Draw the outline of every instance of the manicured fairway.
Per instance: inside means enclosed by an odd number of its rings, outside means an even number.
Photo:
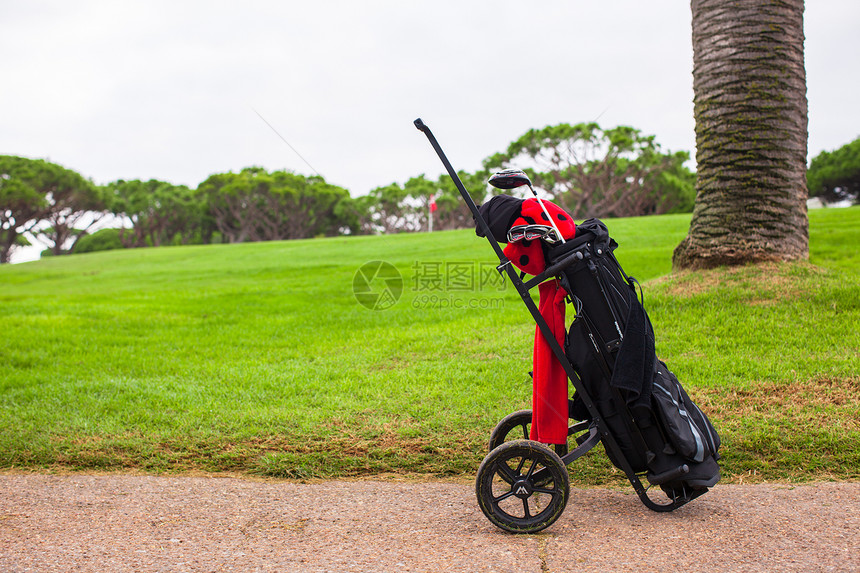
[[[533,322],[512,287],[499,283],[489,245],[470,231],[103,252],[0,267],[0,319],[4,328],[0,356],[0,468],[52,470],[230,471],[299,478],[398,473],[471,476],[482,458],[490,430],[503,415],[529,405]],[[726,480],[860,479],[860,208],[812,211],[810,263],[769,265],[670,276],[672,250],[687,232],[689,214],[606,221],[620,246],[617,254],[628,273],[645,283],[645,303],[657,332],[658,351],[724,435],[723,466]],[[359,269],[370,261],[386,261],[399,271],[403,287],[394,306],[372,311],[358,303],[353,291],[376,265]],[[620,476],[597,450],[570,468],[574,484],[610,483]]]

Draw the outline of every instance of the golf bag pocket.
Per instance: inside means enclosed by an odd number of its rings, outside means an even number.
[[[676,449],[677,453],[695,462],[703,462],[706,456],[715,453],[713,438],[707,435],[710,428],[706,429],[700,428],[695,421],[691,412],[691,407],[698,409],[690,402],[675,375],[670,372],[662,362],[658,362],[655,369],[652,391],[652,399],[656,413],[663,424],[668,442]]]
[[[606,358],[605,345],[591,326],[591,322],[587,317],[578,298],[573,296],[577,314],[569,329],[565,347],[566,354],[584,387],[616,442],[628,464],[637,472],[647,470],[649,454],[641,445],[641,438],[633,424],[626,405],[616,390],[611,387],[610,382],[611,373]],[[570,409],[575,420],[590,420],[591,416],[582,402],[582,398],[575,393]],[[613,453],[610,449],[605,449],[610,460],[617,468],[623,468],[624,464]]]

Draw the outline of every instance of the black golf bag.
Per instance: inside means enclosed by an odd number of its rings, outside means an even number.
[[[546,248],[547,262],[551,265],[563,259],[573,259],[560,275],[561,284],[570,295],[576,314],[567,334],[565,353],[634,472],[645,472],[649,482],[662,487],[670,497],[687,497],[692,491],[712,487],[720,478],[718,464],[720,439],[707,417],[690,399],[676,378],[663,363],[656,358],[652,325],[635,291],[638,283],[624,273],[613,253],[617,245],[609,236],[606,226],[598,219],[590,219],[577,226],[575,238],[566,243]],[[570,406],[572,419],[583,420],[592,418],[576,394]],[[620,462],[607,450],[611,461],[620,468]]]

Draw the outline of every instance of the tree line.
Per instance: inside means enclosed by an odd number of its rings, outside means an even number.
[[[346,189],[326,182],[322,177],[249,167],[237,172],[212,174],[195,189],[158,180],[121,180],[98,186],[73,170],[39,159],[0,155],[0,262],[8,262],[13,250],[36,239],[50,246],[47,252],[54,255],[116,248],[294,239],[325,236],[425,231],[428,227],[429,203],[434,201],[434,229],[443,230],[470,227],[475,223],[447,174],[434,179],[420,175],[405,182],[377,187],[365,196],[352,197]],[[595,123],[564,124],[528,131],[502,151],[487,158],[479,171],[458,173],[477,203],[482,203],[493,190],[485,184],[492,171],[508,167],[524,168],[542,192],[577,218],[632,216],[691,211],[695,200],[695,174],[684,165],[690,156],[685,152],[664,152],[654,138],[626,125],[605,130]],[[120,227],[90,232],[111,215]],[[809,177],[816,177],[814,160]],[[821,162],[832,172],[831,163]]]

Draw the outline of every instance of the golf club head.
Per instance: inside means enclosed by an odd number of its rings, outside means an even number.
[[[513,189],[525,185],[531,186],[531,182],[526,173],[518,169],[507,169],[496,173],[487,181],[493,186],[500,189]]]

